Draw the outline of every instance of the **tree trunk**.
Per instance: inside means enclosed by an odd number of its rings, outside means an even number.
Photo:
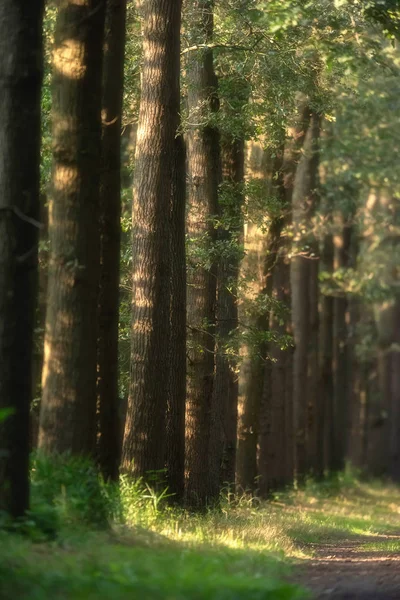
[[[304,142],[303,154],[297,167],[292,198],[293,212],[293,222],[295,249],[291,264],[292,310],[295,345],[293,372],[293,399],[294,423],[296,439],[295,446],[295,466],[297,481],[301,483],[304,479],[308,469],[308,460],[307,445],[308,439],[309,405],[311,392],[308,374],[311,325],[311,312],[312,304],[310,294],[310,284],[313,258],[310,250],[311,228],[311,218],[315,204],[315,183],[317,166],[316,155],[316,144],[319,131],[319,118],[314,114]],[[302,229],[307,233],[305,239]]]
[[[333,329],[334,307],[334,299],[331,294],[327,293],[321,296],[320,342],[320,386],[321,402],[319,431],[324,441],[323,450],[323,459],[321,462],[323,470],[330,462],[330,455],[333,444],[334,421],[333,400]],[[327,233],[323,241],[322,260],[322,271],[332,276],[333,270],[333,261],[334,255],[333,238],[331,233]]]
[[[265,260],[267,245],[267,235],[257,224],[256,216],[252,214],[251,198],[246,199],[249,220],[244,225],[244,256],[240,266],[240,278],[244,283],[238,307],[240,327],[244,334],[244,342],[241,348],[242,357],[239,375],[238,424],[238,440],[236,474],[237,485],[244,491],[255,490],[257,483],[258,468],[257,463],[257,449],[259,430],[260,404],[264,384],[265,348],[261,348],[257,336],[260,328],[265,328],[267,319],[264,314],[259,314],[256,303],[262,296],[265,289]],[[246,169],[246,181],[261,181],[267,197],[271,178],[271,161],[260,142],[250,142],[247,146]]]
[[[284,396],[276,396],[274,388],[277,372],[273,372],[273,360],[279,349],[279,345],[272,341],[266,345],[266,361],[264,369],[264,378],[260,410],[260,419],[258,445],[258,462],[259,486],[260,494],[265,497],[274,489],[278,488],[284,478],[285,471],[284,466],[285,440],[282,434],[285,430],[284,415]],[[275,194],[277,198],[282,203],[281,214],[274,218],[269,229],[267,247],[264,268],[265,287],[262,293],[269,299],[274,299],[278,301],[283,298],[283,281],[277,281],[277,275],[284,275],[284,271],[276,269],[282,242],[282,232],[285,222],[286,210],[285,206],[286,196],[286,191],[284,187],[283,166],[284,147],[277,152],[272,175],[272,182],[277,181],[276,185],[271,185],[271,194]],[[279,326],[276,316],[276,310],[272,308],[266,316],[267,322],[266,332],[268,330],[273,336]]]
[[[219,231],[220,253],[218,268],[218,278],[216,316],[216,325],[217,345],[212,427],[216,430],[212,434],[216,447],[210,452],[212,476],[216,495],[222,485],[234,485],[235,480],[237,426],[238,398],[238,376],[236,372],[237,360],[233,352],[238,325],[238,311],[237,302],[240,255],[238,246],[241,241],[242,231],[242,217],[244,165],[244,144],[243,140],[224,139],[222,145],[222,163],[223,187],[219,209],[222,225]]]
[[[310,162],[310,190],[308,215],[310,232],[309,237],[309,305],[310,309],[309,318],[308,365],[308,378],[307,382],[308,394],[307,417],[307,469],[312,475],[321,478],[323,473],[321,466],[321,458],[323,454],[323,439],[320,426],[321,418],[320,414],[321,408],[319,383],[320,385],[319,356],[319,264],[320,260],[319,253],[319,241],[315,233],[312,229],[312,220],[315,215],[319,203],[318,182],[319,160],[319,143],[321,120],[319,115],[313,113],[311,123],[312,144]]]
[[[186,470],[187,476],[186,495],[189,503],[204,505],[212,492],[211,488],[209,455],[211,438],[211,418],[214,372],[216,281],[215,265],[208,266],[211,246],[215,235],[211,218],[217,211],[218,186],[220,179],[219,136],[218,131],[210,122],[209,112],[218,111],[217,83],[213,65],[213,52],[209,49],[189,57],[187,66],[189,119],[204,123],[201,127],[190,128],[187,135],[188,198],[187,234],[191,242],[187,286],[187,312],[189,339],[187,372],[186,439]],[[213,0],[195,0],[194,5],[194,17],[191,23],[194,35],[198,34],[200,44],[210,42],[213,32]]]
[[[281,348],[279,341],[272,341],[269,345],[269,361],[266,366],[260,422],[259,455],[260,493],[265,497],[269,495],[271,491],[281,488],[288,482],[287,455],[289,451],[287,423],[287,409],[285,394],[287,382],[287,361],[290,355],[287,350]],[[289,302],[288,273],[289,266],[285,261],[283,256],[279,255],[272,272],[271,295],[274,300],[287,307]],[[281,316],[280,311],[272,310],[270,320],[270,333],[279,337],[286,334],[286,328],[285,317]]]
[[[348,360],[349,360],[347,344],[348,338],[347,324],[348,302],[345,294],[334,299],[333,351],[333,365],[334,387],[333,393],[334,405],[333,426],[334,424],[333,446],[331,457],[330,470],[334,472],[342,470],[345,465],[346,450],[349,427],[349,413],[348,409],[349,401]],[[334,267],[335,271],[348,268],[351,240],[351,225],[343,223],[343,215],[336,215],[336,225],[338,229],[333,238],[334,246]]]
[[[102,133],[102,155],[100,189],[100,272],[99,303],[97,387],[99,418],[99,463],[104,479],[116,481],[118,477],[121,448],[119,405],[118,337],[119,313],[119,294],[121,210],[121,126],[124,74],[124,63],[126,0],[107,0],[103,70]]]
[[[170,361],[170,348],[171,236],[169,219],[174,173],[174,146],[179,121],[180,99],[179,81],[180,67],[180,37],[181,3],[175,0],[147,0],[142,3],[143,15],[143,72],[136,153],[133,216],[133,285],[132,318],[131,379],[122,455],[123,469],[137,476],[151,477],[150,472],[158,471],[165,469],[166,447],[167,407]]]
[[[170,365],[168,395],[166,464],[169,489],[174,495],[174,500],[181,501],[184,496],[185,428],[186,376],[186,250],[185,227],[186,190],[185,145],[183,137],[180,135],[175,138],[174,159],[174,173],[172,187],[170,216],[171,236],[171,300],[170,315],[171,329],[170,352]]]
[[[104,26],[104,1],[92,0],[78,4],[72,0],[63,0],[60,4],[56,25],[53,58],[53,167],[49,222],[50,252],[44,364],[42,382],[43,392],[40,421],[39,448],[47,452],[71,452],[77,454],[92,454],[95,447],[98,276],[99,268],[99,245],[98,232],[101,131],[101,103],[102,49]]]
[[[21,517],[29,507],[29,414],[32,397],[33,335],[35,316],[37,277],[39,199],[40,129],[40,96],[43,58],[42,33],[43,1],[36,0],[26,3],[20,0],[4,0],[0,6],[0,77],[2,84],[0,99],[1,120],[0,125],[0,416],[0,510],[7,510],[15,517]],[[13,412],[6,417],[4,409]]]

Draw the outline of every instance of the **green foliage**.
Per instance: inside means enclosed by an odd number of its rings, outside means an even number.
[[[0,411],[0,423],[4,421],[8,418],[13,414],[14,414],[14,410],[15,409],[6,407],[7,408],[1,408]]]
[[[59,518],[65,525],[72,526],[90,525],[100,527],[106,527],[112,512],[112,487],[105,486],[93,464],[87,459],[65,455],[48,457],[38,454],[33,459],[31,471],[32,513],[38,515],[46,513],[46,507],[52,507]]]

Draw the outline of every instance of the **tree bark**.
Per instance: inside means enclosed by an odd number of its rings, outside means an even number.
[[[189,58],[187,66],[189,118],[202,125],[190,127],[187,137],[188,199],[187,232],[191,245],[187,285],[187,313],[189,337],[187,372],[186,436],[186,495],[188,503],[204,505],[212,494],[209,455],[211,439],[211,420],[214,374],[216,284],[215,264],[205,265],[215,237],[212,216],[216,214],[220,177],[219,132],[210,121],[210,113],[218,111],[217,82],[213,65],[213,54],[210,48]],[[194,17],[191,24],[194,35],[198,34],[200,43],[209,43],[213,34],[213,0],[196,0],[193,7]]]
[[[142,3],[143,17],[143,72],[136,153],[133,216],[133,289],[132,312],[131,379],[122,455],[122,465],[124,470],[138,476],[150,478],[165,468],[166,449],[167,407],[170,361],[171,250],[170,211],[174,172],[174,147],[179,121],[180,99],[179,81],[180,65],[180,37],[181,3],[175,0],[147,0]]]
[[[98,308],[99,319],[98,330],[97,396],[99,416],[99,463],[104,479],[116,481],[118,477],[122,441],[120,433],[118,348],[120,251],[121,239],[121,222],[121,131],[124,71],[125,28],[126,20],[126,0],[107,0],[103,68],[102,129],[100,196],[100,276]]]
[[[319,160],[319,143],[321,123],[321,116],[313,112],[310,127],[311,125],[312,145],[309,169],[310,173],[310,193],[309,200],[310,204],[308,214],[310,232],[309,237],[309,305],[310,309],[309,318],[308,365],[308,379],[307,383],[308,393],[307,420],[307,468],[310,473],[318,478],[322,478],[321,459],[323,452],[323,439],[320,426],[321,418],[320,414],[321,408],[320,396],[319,345],[319,273],[320,261],[319,240],[313,228],[312,220],[318,208],[319,202],[318,182]]]
[[[71,452],[75,454],[93,454],[95,446],[98,275],[99,271],[99,240],[98,231],[101,134],[101,102],[102,50],[104,27],[104,1],[92,0],[78,4],[72,0],[63,0],[60,4],[56,25],[53,59],[53,164],[49,224],[50,247],[44,366],[42,380],[43,394],[41,408],[39,440],[40,449],[47,452]]]
[[[317,165],[315,158],[315,149],[316,137],[319,130],[315,123],[317,116],[313,115],[304,143],[302,156],[297,167],[292,198],[293,214],[293,223],[295,246],[291,264],[292,312],[293,328],[295,343],[293,374],[293,402],[295,437],[295,468],[297,481],[301,483],[304,479],[308,469],[307,443],[309,414],[310,388],[310,381],[308,377],[310,329],[311,325],[310,313],[311,309],[310,287],[312,258],[309,245],[311,222],[315,201],[315,181]]]
[[[254,308],[265,289],[265,262],[268,235],[258,226],[256,215],[252,214],[251,198],[247,198],[248,221],[244,223],[244,256],[240,266],[240,278],[244,283],[238,306],[240,329],[245,335],[241,350],[242,357],[239,374],[238,425],[238,438],[236,475],[237,485],[244,491],[254,491],[257,485],[258,466],[257,461],[257,448],[259,432],[260,405],[264,382],[265,356],[265,348],[262,349],[256,336],[259,330],[264,330],[267,324],[266,316]],[[257,180],[261,182],[267,196],[271,178],[271,162],[261,142],[249,142],[247,149],[245,178],[248,182]]]
[[[320,374],[321,378],[320,383],[321,403],[319,431],[324,441],[322,467],[327,467],[330,462],[330,455],[333,444],[334,421],[333,400],[333,330],[334,308],[334,299],[331,294],[327,293],[321,296],[320,340]],[[322,272],[326,272],[332,277],[333,269],[334,250],[332,233],[330,232],[324,236],[322,255]]]
[[[228,485],[234,487],[235,481],[237,426],[238,402],[238,376],[236,371],[237,359],[234,354],[235,338],[238,326],[238,308],[237,304],[240,255],[240,245],[242,234],[242,217],[244,166],[244,140],[224,138],[221,145],[222,157],[223,192],[219,207],[219,212],[222,222],[218,235],[221,255],[218,260],[218,272],[216,318],[216,331],[217,341],[215,382],[213,404],[212,426],[215,430],[212,435],[216,446],[210,453],[212,477],[216,495],[221,487]]]
[[[33,340],[36,300],[38,260],[38,220],[40,212],[39,186],[40,142],[40,95],[43,66],[42,26],[43,4],[42,0],[33,0],[27,4],[20,0],[6,0],[0,4],[0,78],[2,85],[0,100],[1,121],[0,126],[0,412],[9,409],[12,414],[2,415],[0,425],[0,510],[9,511],[13,517],[21,517],[29,507],[29,415],[32,396]]]
[[[174,494],[174,500],[179,502],[183,500],[184,494],[185,438],[186,369],[186,251],[185,228],[186,194],[186,173],[185,156],[186,152],[184,138],[180,135],[175,138],[174,157],[174,164],[170,213],[171,225],[171,298],[170,317],[171,329],[169,382],[168,391],[167,432],[167,446],[166,463],[169,491]]]
[[[266,345],[266,362],[264,368],[264,378],[260,410],[260,428],[258,442],[258,461],[259,489],[261,496],[266,497],[274,489],[279,487],[284,478],[285,472],[284,466],[285,460],[285,437],[281,434],[285,432],[284,411],[284,395],[276,396],[274,388],[277,372],[273,370],[273,365],[272,361],[278,353],[279,343],[272,341]],[[284,270],[277,270],[277,263],[280,258],[283,228],[286,220],[286,191],[284,186],[283,165],[284,147],[277,151],[272,176],[272,182],[276,181],[276,185],[271,184],[271,191],[281,203],[281,213],[273,219],[268,234],[267,248],[264,266],[265,287],[262,293],[268,298],[279,301],[284,299],[283,281],[279,280],[279,275],[284,275]],[[276,316],[277,311],[272,308],[266,316],[267,322],[267,328],[272,336],[280,326]],[[284,367],[284,359],[279,366]]]
[[[333,423],[334,427],[333,446],[331,457],[330,470],[334,472],[342,470],[345,464],[349,426],[349,413],[348,409],[349,398],[348,363],[349,358],[347,345],[348,339],[347,323],[348,303],[346,295],[342,295],[334,298],[333,348],[333,367],[334,387],[333,392],[334,406]],[[346,269],[349,265],[352,225],[343,222],[343,215],[335,215],[337,231],[334,236],[334,270]]]

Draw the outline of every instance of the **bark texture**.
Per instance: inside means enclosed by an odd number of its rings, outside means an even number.
[[[321,297],[320,340],[320,392],[321,396],[320,427],[324,442],[323,451],[323,468],[326,468],[330,462],[330,457],[333,446],[333,433],[334,429],[333,420],[333,335],[334,297],[328,293],[324,293]],[[322,271],[332,276],[334,252],[332,233],[327,233],[324,237],[322,255]]]
[[[268,240],[264,268],[266,283],[263,293],[271,302],[271,307],[267,316],[271,340],[267,345],[268,354],[265,366],[263,388],[260,411],[260,423],[258,460],[259,484],[260,494],[265,497],[274,489],[278,489],[285,480],[286,431],[285,416],[285,377],[286,355],[274,337],[285,332],[284,318],[279,314],[280,310],[274,301],[286,303],[288,299],[286,295],[288,291],[285,279],[288,273],[283,255],[284,234],[283,229],[287,219],[286,195],[287,191],[284,186],[283,165],[284,148],[280,148],[274,162],[270,195],[274,195],[281,205],[280,214],[275,217],[268,232]]]
[[[258,468],[257,463],[257,448],[259,432],[260,403],[263,392],[265,368],[265,343],[262,348],[257,337],[258,330],[264,331],[267,325],[267,319],[264,313],[257,308],[257,302],[263,299],[266,285],[265,274],[265,259],[267,252],[268,236],[262,228],[257,225],[257,217],[252,213],[251,198],[245,198],[246,209],[249,213],[249,219],[245,221],[243,240],[245,254],[240,267],[240,278],[243,282],[238,308],[240,328],[244,333],[244,342],[240,350],[242,356],[239,375],[238,424],[238,438],[236,476],[238,486],[244,491],[254,490],[257,485]],[[248,142],[246,150],[245,178],[247,182],[261,183],[266,196],[270,185],[272,168],[271,161],[263,147],[262,140],[258,142]]]
[[[180,135],[175,138],[173,175],[170,214],[171,224],[171,295],[170,318],[171,327],[169,379],[168,390],[166,465],[169,489],[174,495],[174,500],[181,501],[184,495],[185,431],[186,373],[186,250],[185,227],[186,191],[185,147],[184,138]]]
[[[104,26],[104,1],[90,0],[84,3],[64,0],[60,3],[56,25],[53,58],[53,163],[49,221],[50,251],[44,363],[42,382],[43,391],[40,420],[39,447],[46,452],[71,452],[77,454],[92,454],[95,446],[98,275],[99,271],[99,238],[98,234],[101,121],[102,50]]]
[[[349,405],[348,354],[348,336],[347,325],[348,301],[346,295],[342,294],[334,299],[333,348],[333,374],[334,380],[333,401],[333,417],[334,429],[330,468],[333,472],[343,470],[345,463],[349,426]],[[336,231],[333,238],[334,246],[334,270],[345,269],[349,266],[351,236],[351,225],[343,222],[343,215],[335,215],[335,221]]]
[[[39,217],[40,210],[39,191],[40,137],[40,97],[43,58],[42,33],[43,1],[33,0],[27,4],[21,0],[6,0],[0,4],[0,78],[1,82],[0,109],[1,116],[0,127],[0,411],[9,409],[11,413],[0,421],[0,510],[7,510],[15,517],[21,517],[29,507],[29,414],[32,397],[33,338],[36,300]]]
[[[317,130],[314,124],[315,118],[314,114],[305,137],[302,156],[297,166],[292,198],[293,216],[294,248],[291,265],[292,317],[295,346],[293,372],[293,401],[295,438],[295,468],[297,480],[301,482],[304,478],[308,469],[308,459],[307,446],[309,430],[308,428],[311,394],[309,374],[309,350],[311,321],[310,317],[312,305],[310,294],[310,286],[313,255],[310,250],[311,226],[311,218],[314,209],[315,197],[314,193],[315,187],[316,166],[315,159],[315,138]]]
[[[215,236],[212,218],[216,213],[220,178],[219,132],[210,122],[210,113],[218,111],[217,82],[213,65],[213,53],[209,48],[189,57],[187,67],[189,120],[202,125],[190,127],[187,137],[188,196],[187,231],[191,246],[188,264],[187,297],[187,316],[189,339],[187,369],[186,442],[186,496],[189,503],[203,505],[212,495],[209,457],[211,438],[211,416],[213,395],[215,334],[216,284],[215,264],[208,265],[210,249]],[[197,0],[192,4],[193,18],[191,23],[193,34],[200,43],[209,43],[213,33],[213,0]]]
[[[150,477],[152,473],[164,470],[166,454],[167,407],[170,361],[171,250],[170,211],[174,172],[174,148],[179,119],[180,100],[179,87],[181,2],[174,0],[147,0],[141,4],[143,19],[143,72],[136,151],[133,214],[133,288],[132,311],[131,374],[129,397],[122,454],[122,465],[124,470],[138,476]]]
[[[117,480],[118,476],[121,447],[119,404],[118,375],[119,275],[120,275],[121,218],[121,132],[124,68],[126,0],[107,0],[103,69],[102,128],[101,174],[100,185],[100,264],[98,343],[97,388],[99,419],[99,463],[104,479]]]

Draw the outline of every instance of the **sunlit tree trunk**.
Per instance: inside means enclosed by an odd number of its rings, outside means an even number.
[[[101,102],[102,50],[104,23],[104,3],[99,0],[77,3],[72,0],[64,0],[60,3],[56,25],[53,56],[53,162],[49,225],[50,247],[48,293],[45,339],[45,353],[42,383],[43,391],[40,420],[39,447],[47,452],[93,453],[95,442],[97,336],[97,310],[99,259],[99,241],[98,230],[101,129]]]
[[[1,83],[0,106],[1,119],[0,124],[0,416],[0,510],[7,510],[15,517],[21,517],[29,507],[29,413],[32,396],[33,338],[37,286],[39,209],[40,119],[40,96],[43,58],[42,37],[43,1],[33,0],[27,4],[20,0],[4,0],[0,6],[0,77]],[[8,417],[3,410],[9,411]]]
[[[244,225],[244,256],[240,266],[240,278],[243,283],[238,308],[240,330],[243,331],[245,341],[240,349],[242,356],[239,375],[238,440],[236,474],[237,485],[244,491],[256,489],[258,472],[257,459],[257,448],[259,432],[260,405],[264,382],[265,360],[265,348],[259,343],[258,332],[265,330],[268,318],[255,307],[265,288],[265,259],[268,235],[256,224],[256,216],[251,214],[251,198],[245,201],[250,202],[249,211],[249,220]],[[271,178],[271,161],[260,142],[248,142],[247,149],[245,176],[247,181],[260,180],[267,193]]]
[[[100,191],[100,268],[98,346],[98,372],[97,387],[99,418],[99,463],[104,479],[118,480],[118,475],[121,444],[119,407],[118,370],[119,281],[120,249],[121,183],[120,179],[121,161],[121,127],[124,69],[125,24],[126,18],[126,0],[107,0],[103,73],[102,130],[102,153]]]
[[[187,136],[188,197],[187,234],[191,245],[188,263],[187,298],[188,343],[186,424],[186,496],[189,503],[204,505],[212,492],[211,486],[209,454],[211,438],[211,420],[214,374],[216,283],[215,265],[207,265],[210,249],[215,236],[212,219],[217,209],[218,186],[220,179],[219,132],[210,122],[210,112],[218,111],[217,82],[214,70],[212,49],[195,51],[189,55],[187,65],[189,122],[195,122],[189,128]],[[213,34],[213,0],[196,0],[192,6],[193,16],[191,22],[193,34],[201,44],[210,42]]]
[[[170,362],[171,250],[170,212],[174,173],[174,147],[179,121],[180,99],[179,83],[180,63],[180,37],[181,3],[175,0],[146,0],[141,4],[143,20],[143,72],[136,152],[133,213],[133,286],[132,309],[131,374],[129,397],[122,453],[122,465],[124,470],[138,476],[150,476],[149,472],[165,469],[168,391]]]

